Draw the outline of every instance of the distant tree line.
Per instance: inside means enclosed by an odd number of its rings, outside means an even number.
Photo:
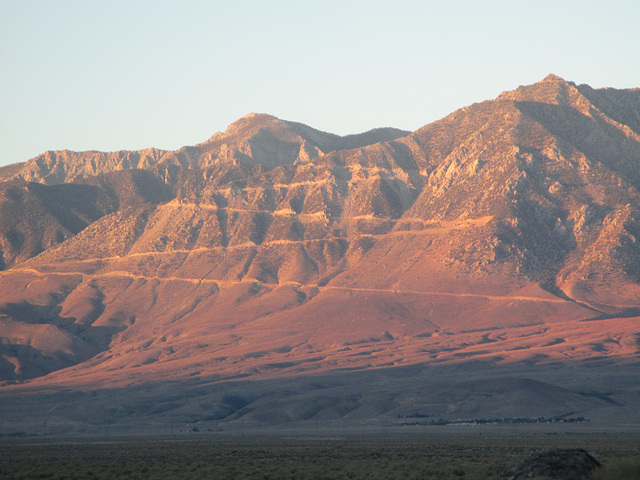
[[[408,422],[401,424],[406,426],[417,425],[476,425],[499,424],[523,424],[546,423],[575,423],[588,422],[589,420],[582,416],[574,417],[568,417],[566,414],[552,417],[539,417],[535,418],[525,417],[486,418],[462,419],[449,420],[444,418],[432,419],[427,422],[422,421]],[[411,415],[402,415],[398,418],[426,418],[430,415],[416,414]]]

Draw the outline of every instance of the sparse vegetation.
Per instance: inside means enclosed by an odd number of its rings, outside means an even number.
[[[82,442],[67,440],[60,443],[16,443],[0,445],[0,478],[8,480],[46,478],[57,480],[86,479],[221,479],[237,480],[372,479],[439,479],[489,480],[497,477],[506,469],[551,441],[563,443],[564,437],[532,438],[485,438],[481,435],[469,436],[383,436],[362,435],[355,437],[201,437],[196,440],[189,437],[118,439]],[[634,438],[614,441],[589,439],[605,467],[594,476],[594,480],[635,480],[640,478],[640,446],[632,447]]]
[[[628,458],[618,458],[614,459],[609,462],[604,464],[602,469],[595,472],[591,480],[640,480],[640,456]]]

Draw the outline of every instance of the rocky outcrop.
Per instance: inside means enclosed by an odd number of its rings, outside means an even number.
[[[551,449],[532,456],[524,461],[514,469],[503,474],[499,480],[523,480],[541,477],[556,480],[588,480],[594,470],[601,467],[600,463],[586,451],[582,449]]]

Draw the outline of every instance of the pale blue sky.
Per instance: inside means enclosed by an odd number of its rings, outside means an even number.
[[[470,103],[482,101],[523,84],[532,84],[552,72],[577,83],[620,88],[640,87],[640,1],[634,0],[479,0],[475,1],[351,0],[242,1],[152,0],[0,0],[0,165],[24,161],[50,149],[97,150],[139,149],[153,146],[170,150],[200,142],[249,112],[264,112],[338,134],[358,133],[382,125],[414,130]]]

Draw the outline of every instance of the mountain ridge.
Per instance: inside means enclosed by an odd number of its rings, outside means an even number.
[[[252,163],[266,162],[270,167],[283,163],[293,163],[298,155],[307,160],[323,153],[347,146],[354,148],[405,135],[410,132],[392,128],[377,128],[358,134],[341,136],[320,131],[300,123],[281,120],[271,115],[251,113],[232,123],[225,132],[218,132],[204,142],[172,151],[150,148],[132,151],[124,150],[112,152],[89,151],[81,152],[66,150],[45,152],[23,163],[0,167],[0,181],[15,179],[50,184],[66,183],[85,176],[92,176],[113,171],[132,169],[147,169],[164,164],[207,168],[214,159],[237,161],[252,159]],[[273,151],[275,141],[285,145],[296,140],[300,143],[299,149],[283,152]],[[227,138],[242,137],[240,144],[226,144]],[[260,138],[252,138],[267,134],[266,145],[261,145]],[[251,155],[251,147],[258,148],[258,155]],[[268,150],[260,154],[260,148]],[[271,156],[277,159],[274,165]]]
[[[82,390],[106,386],[128,388],[137,382],[200,379],[204,382],[276,381],[349,371],[463,365],[504,368],[522,365],[543,369],[569,362],[599,362],[619,366],[637,362],[637,317],[640,313],[640,143],[635,122],[639,117],[636,91],[597,91],[550,74],[542,81],[463,108],[412,133],[388,128],[344,138],[263,114],[249,114],[201,144],[171,152],[148,151],[153,161],[130,155],[106,163],[116,171],[80,178],[80,163],[68,170],[61,161],[38,177],[44,184],[26,183],[45,192],[62,187],[90,189],[108,205],[80,229],[28,257],[5,256],[6,271],[0,273],[1,373],[6,382],[24,382],[25,391],[53,386]],[[48,237],[16,223],[11,227],[36,239]],[[23,391],[21,385],[5,385],[0,391]],[[63,178],[74,180],[62,186],[45,184]],[[576,405],[585,399],[566,393]],[[84,160],[92,169],[92,152]],[[127,168],[143,162],[145,169]]]

